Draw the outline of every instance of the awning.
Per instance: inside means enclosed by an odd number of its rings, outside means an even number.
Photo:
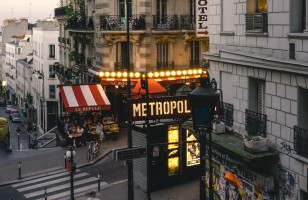
[[[195,82],[199,82],[200,75],[193,75],[189,76],[184,76],[174,77],[158,78],[154,78],[154,80],[161,83],[172,84],[186,83]],[[127,78],[101,78],[101,81],[102,85],[127,85]],[[131,85],[133,86],[137,83],[139,79],[134,79],[136,78],[132,79],[131,80]]]
[[[68,112],[82,112],[86,111],[105,110],[110,110],[111,106],[109,101],[101,85],[99,84],[95,84],[97,85],[79,85],[63,86],[59,86],[60,91],[63,101],[65,105],[65,111]]]
[[[163,87],[156,81],[153,79],[148,79],[148,88],[149,96],[152,97],[166,96],[167,92],[167,90]],[[141,89],[141,81],[139,80],[132,91],[132,94],[135,95],[144,95],[146,94],[146,90],[145,89]]]

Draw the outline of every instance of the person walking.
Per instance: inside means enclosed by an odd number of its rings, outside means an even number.
[[[89,193],[89,198],[88,196],[87,200],[101,200],[97,198],[96,197],[96,193],[97,192],[93,191]]]

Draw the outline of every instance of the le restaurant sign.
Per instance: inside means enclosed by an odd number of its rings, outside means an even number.
[[[129,100],[129,110],[130,118],[132,121],[136,121],[145,120],[148,114],[150,116],[148,116],[150,120],[157,119],[180,118],[191,117],[191,108],[190,104],[189,97],[184,96],[182,97],[167,97],[153,98],[149,98],[149,111],[147,110],[147,106],[146,99],[133,99]]]

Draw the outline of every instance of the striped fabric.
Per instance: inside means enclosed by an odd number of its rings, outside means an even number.
[[[65,111],[68,112],[81,112],[88,111],[103,110],[107,110],[111,109],[110,103],[102,87],[102,85],[98,84],[94,85],[81,85],[63,86],[59,86],[61,96],[65,105]]]

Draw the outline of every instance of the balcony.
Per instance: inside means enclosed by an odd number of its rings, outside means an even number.
[[[195,30],[196,26],[195,21],[195,16],[187,15],[182,15],[180,16],[181,20],[181,29],[188,30]]]
[[[295,126],[294,127],[294,149],[297,153],[297,154],[302,156],[308,158],[308,131],[305,129]]]
[[[248,133],[249,134],[255,136],[261,136],[266,137],[266,128],[267,116],[263,114],[259,113],[246,109],[245,112],[245,118],[246,122],[245,125],[245,129]]]
[[[114,69],[115,71],[126,70],[126,62],[122,61],[118,62],[115,62],[114,65]],[[132,71],[134,67],[134,63],[132,61],[130,64],[130,68]]]
[[[72,18],[68,20],[67,24],[67,28],[71,30],[90,30],[90,31],[94,30],[94,26],[93,17],[83,17],[85,18],[80,17],[78,18]]]
[[[54,13],[55,11],[55,17],[58,18],[56,17],[60,18],[58,17],[64,17],[66,14],[65,9],[66,11],[67,6],[63,7],[55,8]]]
[[[247,14],[245,15],[246,19],[246,33],[266,33],[268,28],[267,28],[268,26],[267,13],[256,13],[252,14]]]
[[[70,38],[67,38],[66,40],[66,44],[70,45]]]
[[[174,61],[165,61],[161,62],[157,62],[157,70],[169,70],[174,69]]]
[[[156,30],[160,31],[165,30],[178,30],[179,28],[178,21],[178,17],[175,15],[168,15],[164,16],[153,16],[153,25],[152,30]]]
[[[121,17],[118,15],[113,15],[115,16],[109,15],[102,15],[100,18],[100,30],[105,31],[125,31],[127,30],[126,19],[125,17]],[[142,30],[146,29],[145,20],[145,15],[134,15],[129,18],[129,29],[132,30]]]
[[[63,79],[68,80],[70,80],[72,76],[71,71],[66,69],[64,68],[66,67],[61,67],[58,65],[56,65],[55,68],[55,72],[59,78],[63,80]]]
[[[224,122],[226,126],[231,127],[233,126],[233,113],[234,109],[232,104],[227,103],[223,102],[220,102],[220,106],[219,110],[220,108],[219,116],[222,122]]]
[[[62,42],[62,38],[60,37],[58,37],[58,42],[61,43]]]

